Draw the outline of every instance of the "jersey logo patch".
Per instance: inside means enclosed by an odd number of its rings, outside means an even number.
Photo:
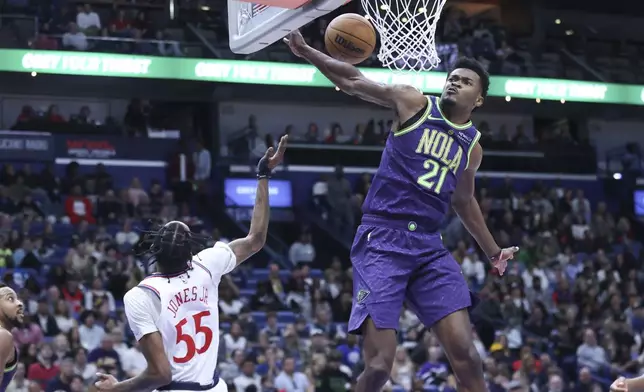
[[[363,303],[365,299],[369,296],[370,292],[370,291],[364,289],[360,289],[358,292],[356,297],[357,303]]]
[[[461,132],[457,134],[457,137],[462,140],[466,142],[467,143],[472,143],[472,138],[465,134]]]

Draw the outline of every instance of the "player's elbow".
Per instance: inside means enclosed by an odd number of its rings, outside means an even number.
[[[359,77],[350,77],[348,78],[344,78],[339,80],[336,87],[345,93],[349,95],[354,95],[358,94],[359,86],[360,82]]]
[[[470,195],[458,195],[454,194],[451,198],[451,203],[454,210],[458,213],[467,207],[471,202],[474,196]]]
[[[170,384],[172,381],[172,375],[170,371],[166,372],[168,373],[164,373],[160,375],[158,380],[161,385],[159,386],[162,386]]]
[[[154,370],[150,369],[149,375],[153,380],[153,384],[155,384],[157,388],[163,386],[170,384],[172,381],[172,375],[171,370],[169,365],[167,366],[162,366],[155,369]]]
[[[266,242],[267,237],[267,233],[265,232],[261,232],[263,233],[257,233],[249,234],[247,238],[249,243],[250,248],[253,254],[259,252],[264,246]]]
[[[148,360],[148,365],[146,370],[144,373],[148,381],[147,384],[152,387],[156,388],[167,385],[172,382],[172,373],[170,364],[167,359],[158,357],[156,359],[152,359]]]

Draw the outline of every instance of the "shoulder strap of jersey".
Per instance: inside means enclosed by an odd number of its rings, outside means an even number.
[[[401,124],[406,126],[398,130],[393,133],[394,136],[400,136],[410,132],[414,130],[420,126],[426,119],[426,118],[431,117],[433,108],[433,102],[431,96],[426,96],[427,100],[427,105],[422,112],[417,113],[413,118],[417,117],[416,121],[414,121],[408,125],[409,121],[407,121],[407,124]]]
[[[472,140],[470,143],[467,154],[467,160],[465,168],[467,169],[469,166],[470,160],[470,156],[474,148],[479,141],[481,135],[479,131],[473,126],[471,126],[471,127],[464,131]]]

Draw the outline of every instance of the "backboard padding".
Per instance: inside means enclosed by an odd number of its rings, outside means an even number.
[[[294,10],[234,0],[228,0],[228,19],[229,25],[230,47],[233,52],[239,54],[248,54],[256,52],[277,41],[284,37],[289,33],[299,28],[313,20],[327,14],[343,5],[347,0],[314,0],[302,7]]]

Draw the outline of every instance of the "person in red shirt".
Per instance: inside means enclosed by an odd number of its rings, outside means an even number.
[[[58,42],[54,39],[53,39],[46,35],[37,34],[34,39],[31,43],[31,47],[34,49],[47,50],[58,50]]]
[[[70,304],[72,308],[75,313],[79,313],[82,309],[84,302],[84,294],[80,286],[78,277],[74,275],[69,275],[67,279],[66,286],[62,288],[61,292],[64,300]]]
[[[19,123],[23,123],[31,121],[34,117],[34,111],[32,107],[28,105],[24,105],[21,111],[21,112],[17,118],[16,122]]]
[[[49,121],[55,123],[64,123],[65,119],[60,115],[58,106],[56,105],[50,105],[48,109],[46,117],[47,121]]]
[[[92,203],[88,198],[82,195],[80,186],[76,185],[72,189],[71,195],[65,200],[65,211],[67,216],[69,217],[72,224],[77,224],[84,220],[91,224],[97,223],[92,213]]]
[[[132,36],[131,26],[131,22],[127,19],[124,10],[119,10],[117,13],[116,18],[111,21],[109,26],[111,34],[117,36],[126,37]]]
[[[527,373],[539,373],[541,370],[541,361],[535,358],[532,352],[531,347],[527,346],[523,346],[520,351],[520,358],[512,363],[512,370],[516,372],[517,371],[522,370]]]
[[[50,381],[56,377],[59,371],[59,367],[53,363],[53,349],[49,343],[46,343],[41,346],[37,356],[37,362],[30,365],[27,371],[27,375],[28,379],[37,382],[44,389]]]

